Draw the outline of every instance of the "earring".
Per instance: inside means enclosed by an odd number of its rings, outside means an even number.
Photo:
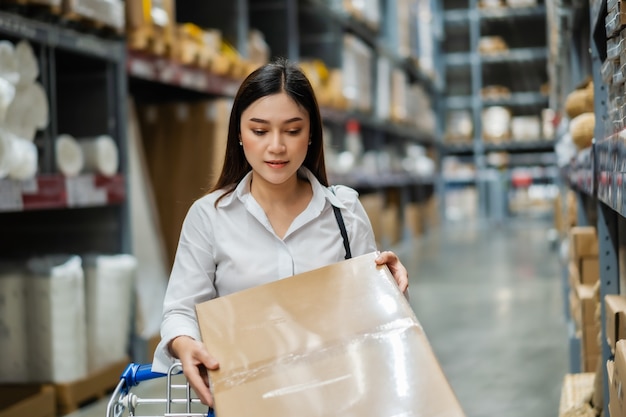
[[[239,145],[242,146],[243,145],[242,141],[239,141]]]
[[[308,143],[309,147],[312,143],[312,141],[309,141]]]

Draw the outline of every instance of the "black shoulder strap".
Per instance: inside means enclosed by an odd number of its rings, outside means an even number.
[[[345,259],[349,259],[352,257],[350,248],[349,241],[342,214],[340,208],[335,206],[331,204],[337,222],[341,233],[346,254],[345,255]],[[331,186],[331,190],[334,195],[334,191]]]

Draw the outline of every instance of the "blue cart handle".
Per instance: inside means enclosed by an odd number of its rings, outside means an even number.
[[[140,364],[130,363],[122,373],[121,378],[125,380],[126,387],[130,387],[137,386],[141,382],[166,376],[166,374],[162,373],[152,372],[151,367],[152,369],[152,364]]]

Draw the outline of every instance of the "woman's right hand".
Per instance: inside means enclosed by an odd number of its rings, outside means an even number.
[[[213,399],[209,387],[208,374],[208,370],[214,370],[219,369],[219,363],[209,353],[206,349],[203,343],[187,336],[179,336],[170,343],[170,349],[172,354],[180,360],[185,377],[203,404],[213,407]]]

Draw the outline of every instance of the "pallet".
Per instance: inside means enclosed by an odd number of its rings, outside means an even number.
[[[129,360],[124,360],[105,367],[83,379],[67,383],[54,383],[56,395],[57,411],[57,415],[65,415],[73,412],[77,410],[82,406],[96,400],[102,399],[113,391],[119,382],[122,373],[128,364]]]

